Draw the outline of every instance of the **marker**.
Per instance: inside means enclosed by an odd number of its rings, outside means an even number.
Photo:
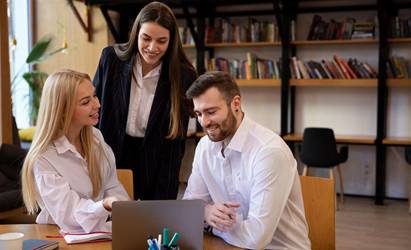
[[[153,244],[150,239],[147,239],[147,242],[150,250],[153,249]]]
[[[153,250],[160,250],[160,246],[159,248],[158,245],[157,239],[150,240],[152,241],[152,246]]]
[[[179,237],[179,233],[177,231],[173,236],[171,240],[168,245],[168,247],[175,246],[177,241]]]
[[[159,249],[161,249],[162,243],[162,236],[160,233],[158,236],[158,241],[157,241]]]
[[[168,245],[169,241],[168,237],[169,231],[169,230],[166,226],[163,230],[163,245],[166,246]]]

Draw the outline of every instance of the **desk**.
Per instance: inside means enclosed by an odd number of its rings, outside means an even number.
[[[25,224],[11,224],[9,225],[0,225],[0,234],[10,232],[20,232],[25,234],[24,239],[47,239],[45,235],[58,235],[58,227],[54,225]],[[111,250],[112,246],[111,242],[101,242],[67,245],[62,237],[55,239],[49,239],[50,240],[55,240],[59,241],[59,249],[66,250],[64,249],[85,250]],[[204,239],[203,250],[229,250],[240,249],[227,244],[221,239],[216,237],[204,234]]]

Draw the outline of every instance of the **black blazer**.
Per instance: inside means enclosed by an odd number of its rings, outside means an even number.
[[[133,62],[131,60],[127,61],[123,61],[118,58],[113,47],[107,47],[103,49],[97,71],[93,81],[96,88],[96,93],[101,103],[100,116],[98,127],[101,131],[106,141],[112,148],[118,163],[122,156],[129,105],[130,91]],[[158,177],[162,179],[173,179],[173,186],[178,184],[178,177],[181,161],[184,154],[185,142],[184,136],[179,137],[173,140],[165,139],[169,132],[170,95],[170,83],[168,80],[168,67],[163,63],[159,80],[156,90],[143,142],[143,149],[150,165],[143,167],[157,173],[167,165],[168,171],[161,171],[163,176]],[[196,73],[189,69],[181,69],[182,83],[182,104],[187,103],[184,99],[184,93],[196,78]],[[184,133],[185,134],[187,130],[189,114],[188,107],[182,105],[182,121]],[[165,183],[165,188],[169,188],[169,184]],[[130,166],[118,166],[125,168]]]

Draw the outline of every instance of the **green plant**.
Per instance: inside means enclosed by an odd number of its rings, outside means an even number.
[[[25,69],[25,65],[23,65],[18,72],[14,77],[12,81],[12,87],[17,78],[21,75],[28,85],[30,90],[30,119],[32,124],[36,123],[38,112],[41,95],[42,90],[44,83],[48,76],[48,74],[44,72],[36,70],[32,70],[28,72],[23,73],[21,72]],[[33,47],[26,60],[26,65],[35,66],[49,57],[67,48],[64,46],[61,48],[54,50],[50,52],[49,48],[52,41],[52,37],[47,37],[42,39],[41,39],[33,45]]]

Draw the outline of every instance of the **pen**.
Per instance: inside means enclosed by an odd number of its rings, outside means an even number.
[[[173,236],[171,240],[168,245],[168,247],[175,246],[177,241],[179,237],[179,233],[177,231]]]

